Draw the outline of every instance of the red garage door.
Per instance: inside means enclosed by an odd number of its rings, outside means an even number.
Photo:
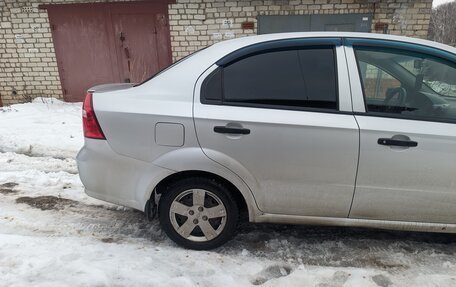
[[[170,36],[168,22],[168,12],[167,2],[157,3],[108,3],[51,5],[45,6],[48,12],[64,97],[65,101],[82,101],[86,90],[93,85],[116,82],[140,82],[167,66],[171,63]]]

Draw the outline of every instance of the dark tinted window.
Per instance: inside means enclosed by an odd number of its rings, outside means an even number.
[[[321,101],[337,109],[337,83],[336,79],[337,75],[335,70],[336,66],[335,62],[333,49],[314,49],[310,50],[299,50],[299,57],[304,81],[306,86],[305,93],[307,100],[314,101]]]
[[[203,96],[207,101],[219,96],[215,87],[221,87],[223,103],[250,106],[267,106],[302,107],[332,109],[337,109],[337,91],[334,50],[330,47],[325,48],[316,48],[297,50],[275,51],[251,56],[240,60],[222,69],[221,80],[216,73],[211,74],[203,85]]]
[[[204,99],[208,102],[216,102],[221,103],[222,99],[222,70],[223,69],[219,68],[214,71],[207,77],[203,83],[202,88],[202,95]]]

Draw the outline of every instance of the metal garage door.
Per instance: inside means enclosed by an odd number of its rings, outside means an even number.
[[[332,15],[307,15],[285,16],[258,16],[258,34],[262,34],[286,32],[322,31],[338,31],[361,32],[371,32],[372,14],[336,14]]]
[[[94,85],[115,82],[140,82],[171,63],[170,34],[169,32],[167,2],[161,3],[110,3],[50,5],[45,7],[48,12],[64,97],[65,101],[82,101],[86,90]]]

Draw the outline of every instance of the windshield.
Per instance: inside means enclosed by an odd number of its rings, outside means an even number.
[[[456,68],[449,65],[430,58],[426,58],[424,59],[411,56],[407,56],[401,55],[401,57],[394,60],[396,63],[416,77],[423,76],[423,84],[425,85],[437,94],[449,97],[456,97]]]

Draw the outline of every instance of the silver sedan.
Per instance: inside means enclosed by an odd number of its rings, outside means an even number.
[[[352,33],[288,33],[247,37],[218,43],[185,58],[141,84],[116,84],[96,86],[88,91],[84,104],[83,118],[85,143],[77,158],[81,179],[89,196],[144,211],[150,219],[157,215],[164,230],[173,241],[187,248],[206,249],[218,247],[234,236],[240,216],[244,210],[251,222],[352,226],[438,232],[456,232],[456,49],[442,44],[410,38],[384,35]]]

